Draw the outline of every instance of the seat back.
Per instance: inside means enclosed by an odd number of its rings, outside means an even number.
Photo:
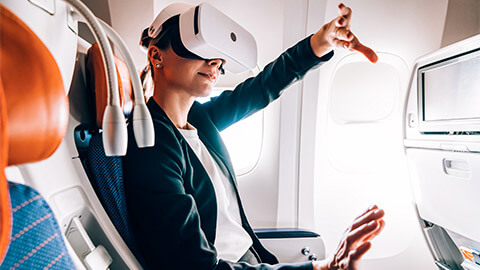
[[[95,133],[91,137],[85,161],[89,178],[100,200],[112,222],[121,236],[137,259],[141,262],[139,252],[130,229],[124,187],[122,158],[117,156],[111,157],[106,157],[103,145],[102,137],[100,133]]]
[[[89,48],[86,57],[86,84],[93,97],[88,99],[96,102],[89,106],[95,108],[95,120],[88,123],[83,130],[77,131],[88,135],[89,139],[87,143],[83,142],[78,142],[81,136],[76,137],[79,150],[81,159],[91,184],[94,189],[97,196],[113,224],[124,241],[140,263],[142,260],[130,229],[123,182],[123,171],[122,158],[117,156],[106,156],[101,133],[102,119],[107,99],[107,85],[99,47],[95,44]],[[115,62],[119,84],[119,94],[121,103],[126,119],[130,116],[133,105],[132,88],[129,74],[124,62],[115,56]]]
[[[1,269],[37,269],[42,268],[73,269],[74,265],[69,255],[59,227],[51,209],[38,193],[29,187],[16,184],[7,184],[4,170],[6,166],[34,162],[48,158],[57,148],[62,140],[66,130],[68,110],[64,87],[60,71],[53,57],[38,37],[12,12],[0,4],[0,27],[2,34],[0,41],[0,147],[0,211],[1,215],[0,242],[0,253]]]

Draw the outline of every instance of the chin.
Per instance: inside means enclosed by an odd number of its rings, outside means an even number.
[[[210,87],[207,87],[199,91],[198,91],[196,96],[201,97],[206,97],[210,96],[211,93],[213,89],[213,86],[208,86]]]

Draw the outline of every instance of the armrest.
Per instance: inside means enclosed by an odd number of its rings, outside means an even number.
[[[303,262],[311,260],[324,259],[325,257],[325,246],[323,240],[319,234],[304,229],[294,228],[264,228],[260,229],[254,229],[255,233],[265,247],[277,256],[280,262],[284,263]]]
[[[296,228],[261,228],[259,229],[254,229],[255,234],[256,234],[259,239],[284,238],[301,238],[320,237],[320,235],[316,233],[307,230]]]

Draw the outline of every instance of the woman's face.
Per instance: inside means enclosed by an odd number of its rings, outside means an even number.
[[[209,95],[218,80],[220,72],[219,68],[220,68],[224,61],[220,59],[202,60],[184,58],[179,56],[169,47],[168,49],[160,51],[161,55],[161,68],[155,68],[155,61],[153,66],[159,74],[158,79],[165,81],[161,83],[166,85],[167,87],[181,91],[185,91],[192,96],[199,97],[204,97]]]

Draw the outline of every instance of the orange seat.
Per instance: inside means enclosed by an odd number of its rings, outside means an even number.
[[[51,266],[64,258],[67,265],[73,266],[65,247],[62,236],[53,214],[48,214],[41,220],[55,227],[56,232],[49,239],[36,239],[37,235],[28,233],[39,227],[40,221],[25,225],[16,226],[25,229],[11,232],[12,224],[11,212],[19,212],[17,208],[13,211],[11,209],[8,186],[4,171],[6,166],[34,162],[48,158],[56,150],[63,138],[67,128],[68,114],[67,101],[60,71],[54,58],[42,42],[31,30],[28,26],[9,10],[0,4],[0,27],[1,31],[0,46],[0,261],[5,263],[13,262],[12,267],[20,267],[34,268]],[[28,258],[42,253],[42,249],[47,250],[47,243],[53,243],[61,248],[58,254],[47,251],[53,255],[53,259],[43,258],[40,261]],[[25,243],[39,243],[24,256],[17,249],[12,247],[10,242],[22,238],[22,241],[15,241],[25,248]],[[8,248],[8,256],[22,256],[21,259],[3,260]],[[32,189],[27,187],[21,189],[27,193],[31,194]],[[44,203],[40,200],[35,198],[36,203]],[[19,221],[14,217],[13,222]],[[42,260],[47,263],[39,264]],[[11,199],[20,199],[18,196]],[[18,209],[23,208],[22,203]]]

